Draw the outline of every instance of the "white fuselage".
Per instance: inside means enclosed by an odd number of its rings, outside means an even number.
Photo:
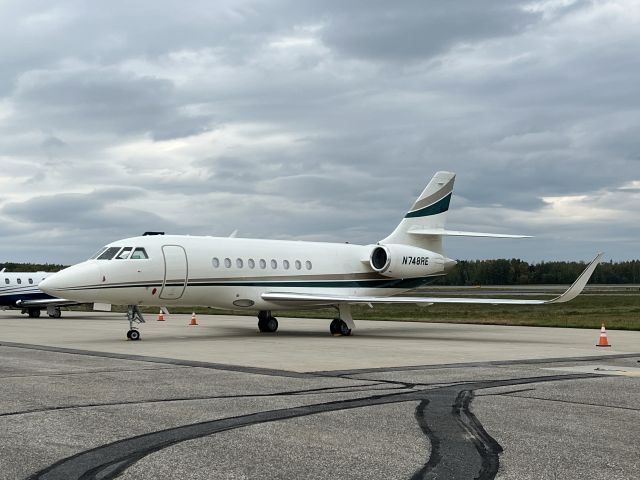
[[[386,276],[374,270],[370,264],[370,256],[373,246],[330,243],[188,236],[157,235],[135,237],[114,242],[104,248],[112,248],[116,258],[109,252],[71,267],[60,272],[40,285],[43,290],[51,294],[76,301],[155,306],[187,305],[231,309],[283,309],[283,304],[273,304],[260,298],[264,292],[289,292],[352,295],[393,295],[423,284],[431,277],[444,274],[442,256],[424,249],[424,254],[430,256],[430,267],[419,261],[415,267],[415,275]]]
[[[16,306],[18,301],[47,299],[52,297],[43,292],[38,288],[38,284],[47,277],[53,274],[52,272],[0,272],[0,305],[5,306]]]

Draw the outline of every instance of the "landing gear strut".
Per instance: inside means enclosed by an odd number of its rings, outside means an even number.
[[[127,312],[127,318],[129,322],[129,330],[127,333],[127,338],[131,340],[136,341],[140,339],[140,333],[134,325],[134,323],[145,323],[142,313],[137,305],[129,305]]]
[[[258,327],[260,332],[267,333],[273,333],[277,331],[278,327],[278,322],[276,318],[272,316],[271,311],[259,311],[258,316]]]
[[[349,304],[338,304],[339,317],[334,319],[330,324],[330,334],[335,335],[347,336],[351,335],[352,331],[355,327],[354,321],[353,321]]]

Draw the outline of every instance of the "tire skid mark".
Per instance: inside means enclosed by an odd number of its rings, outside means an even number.
[[[498,456],[502,448],[485,430],[470,409],[475,390],[506,386],[569,380],[603,378],[608,376],[587,374],[550,375],[475,382],[402,392],[396,392],[267,411],[180,426],[124,439],[76,454],[30,476],[29,480],[81,479],[86,480],[101,480],[114,479],[145,456],[184,441],[205,437],[217,433],[254,425],[303,417],[322,413],[404,402],[419,402],[414,415],[419,425],[432,444],[431,453],[425,465],[412,475],[410,479],[465,478],[494,479],[499,465]],[[266,395],[273,396],[293,394],[284,392]]]
[[[207,436],[221,432],[258,424],[285,420],[323,413],[379,405],[419,400],[420,392],[408,392],[406,393],[395,393],[288,408],[261,412],[171,428],[118,441],[89,450],[67,458],[29,477],[30,480],[69,480],[73,479],[92,480],[103,480],[115,478],[121,473],[142,458],[150,454],[178,443]]]
[[[481,458],[481,470],[476,478],[479,480],[487,480],[495,478],[499,468],[499,454],[503,452],[502,446],[492,437],[487,432],[474,414],[470,410],[470,404],[474,397],[474,392],[470,390],[464,390],[459,393],[453,407],[453,413],[473,437],[473,441],[478,452]]]
[[[462,391],[459,386],[443,387],[437,390],[423,391],[426,399],[420,403],[416,409],[415,416],[422,430],[431,442],[431,454],[426,464],[411,476],[411,480],[454,478],[471,478],[481,480],[490,480],[495,478],[499,467],[499,455],[503,450],[501,446],[484,428],[470,408],[476,390],[506,386],[532,384],[545,382],[603,378],[592,374],[573,374],[569,375],[556,375],[483,381],[466,384]]]

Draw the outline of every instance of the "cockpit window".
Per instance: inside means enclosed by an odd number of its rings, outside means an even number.
[[[95,259],[105,251],[107,247],[103,247],[99,250],[93,255],[88,259],[90,260]]]
[[[130,259],[147,259],[149,258],[144,248],[135,248],[135,249],[132,254],[131,253]]]
[[[97,257],[97,260],[111,260],[116,254],[120,249],[121,247],[117,246],[119,247],[111,247],[107,248],[104,252]]]
[[[116,259],[127,259],[131,253],[132,247],[124,247],[120,252],[115,258]]]

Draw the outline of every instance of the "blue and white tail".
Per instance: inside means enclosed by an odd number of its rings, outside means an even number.
[[[445,230],[445,225],[456,175],[451,172],[441,171],[436,173],[400,223],[390,235],[378,243],[383,244],[401,244],[414,246],[443,254],[442,236],[457,236],[503,238],[527,238],[527,236]]]

